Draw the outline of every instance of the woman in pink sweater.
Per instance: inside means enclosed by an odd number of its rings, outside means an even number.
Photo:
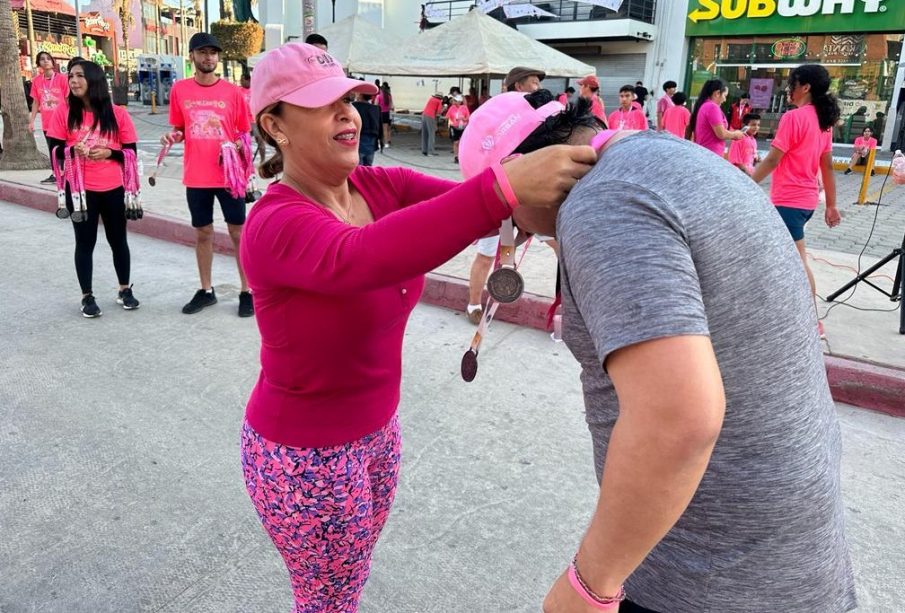
[[[256,299],[256,316],[262,339],[261,374],[249,400],[242,435],[242,460],[247,488],[263,524],[287,564],[298,612],[355,612],[369,571],[371,555],[394,498],[399,466],[399,427],[396,414],[400,391],[402,341],[406,322],[423,289],[423,275],[494,229],[518,207],[554,208],[597,158],[592,148],[554,147],[498,165],[461,184],[422,175],[405,168],[358,167],[359,116],[351,104],[351,92],[376,93],[374,85],[346,78],[339,63],[324,51],[302,43],[290,43],[268,53],[255,68],[251,105],[262,135],[278,152],[260,168],[265,179],[281,175],[252,209],[244,228],[240,257]],[[287,75],[285,65],[300,67]]]

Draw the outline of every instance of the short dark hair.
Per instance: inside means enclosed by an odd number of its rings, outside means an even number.
[[[669,80],[663,84],[663,90],[666,91],[669,89],[677,87],[677,83],[675,81]]]
[[[360,94],[361,96],[363,101],[369,101],[374,97],[370,94],[366,93],[362,93]]]
[[[76,56],[72,58],[67,62],[67,74],[72,68],[72,67],[79,63],[86,61],[82,56]]]
[[[626,84],[619,88],[619,93],[628,92],[633,93],[635,92],[635,88],[631,85]]]
[[[684,106],[687,100],[687,95],[683,92],[677,92],[670,98],[676,106]]]
[[[323,36],[317,33],[313,33],[308,35],[305,39],[305,43],[314,45],[319,44],[328,47],[328,43],[327,39]]]
[[[569,94],[573,94],[575,93],[575,89],[571,86],[569,86],[565,89],[565,93]]]
[[[636,86],[642,86],[643,84],[643,82],[639,80],[640,81],[636,81]]]
[[[745,124],[749,123],[752,121],[757,121],[761,120],[761,115],[754,113],[748,113],[743,116],[742,121]]]
[[[749,92],[745,91],[744,91],[739,94],[739,99],[750,99],[750,97]]]
[[[241,76],[241,80],[249,80],[251,79],[251,75],[250,73],[246,71],[247,72],[243,72]]]

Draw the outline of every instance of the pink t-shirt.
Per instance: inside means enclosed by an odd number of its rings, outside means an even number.
[[[464,129],[470,117],[470,113],[467,107],[461,103],[457,105],[452,105],[447,112],[447,118],[451,126],[458,129]]]
[[[876,149],[878,142],[876,138],[870,137],[866,139],[862,136],[855,138],[854,147],[860,149],[866,148],[869,150]]]
[[[379,107],[382,113],[386,113],[391,112],[392,108],[392,100],[391,96],[385,96],[383,92],[382,92],[377,95],[376,99],[376,103]]]
[[[68,80],[66,76],[60,73],[54,73],[50,79],[45,78],[43,74],[35,78],[32,82],[30,94],[38,108],[40,113],[43,131],[47,131],[52,119],[53,114],[57,107],[66,105],[66,99],[69,93]]]
[[[818,204],[819,192],[817,178],[821,158],[824,154],[832,151],[832,133],[829,129],[824,131],[820,129],[817,113],[813,105],[808,104],[803,107],[786,112],[781,117],[776,135],[771,145],[785,154],[772,174],[770,195],[774,205],[808,210],[815,210]]]
[[[657,112],[659,119],[662,125],[663,117],[668,109],[675,106],[670,96],[665,94],[657,101]],[[661,125],[660,128],[665,130],[665,127]]]
[[[600,120],[606,122],[607,118],[606,116],[605,107],[599,96],[595,95],[592,95],[591,102],[591,111],[594,116]]]
[[[684,139],[687,127],[690,122],[691,112],[686,106],[674,106],[666,110],[663,116],[664,129],[673,134],[679,138]]]
[[[633,107],[628,112],[620,108],[610,114],[608,122],[608,128],[614,130],[624,129],[627,130],[645,130],[649,127],[645,116],[643,112]]]
[[[192,78],[178,81],[173,85],[170,95],[169,123],[176,129],[184,133],[185,145],[183,182],[187,187],[202,188],[224,188],[226,183],[220,159],[221,142],[238,140],[239,135],[250,131],[250,111],[240,88],[222,79],[209,86],[201,86]]]
[[[101,134],[99,128],[91,130],[94,120],[93,114],[87,111],[83,112],[82,122],[79,130],[71,131],[67,127],[69,110],[69,106],[61,106],[53,113],[47,133],[49,137],[63,141],[68,148],[82,141],[89,147],[104,147],[113,150],[122,150],[124,144],[136,143],[138,139],[134,125],[128,113],[124,108],[113,105],[113,112],[119,130],[118,135]],[[85,189],[92,191],[107,191],[123,186],[123,171],[120,163],[111,159],[98,160],[82,159]]]
[[[753,173],[754,169],[754,162],[757,152],[757,144],[756,139],[752,136],[745,136],[743,139],[732,141],[729,150],[728,161],[734,165],[742,166],[749,175]]]
[[[428,100],[422,112],[423,115],[429,117],[436,117],[440,111],[442,107],[442,99],[435,96],[431,96]]]
[[[249,118],[250,126],[255,126],[255,118],[250,109],[251,99],[251,92],[250,88],[244,88],[240,87],[241,92],[244,100],[249,110]]]
[[[302,447],[332,446],[353,441],[384,426],[395,414],[400,396],[402,345],[407,320],[423,289],[423,275],[459,253],[478,238],[494,230],[512,211],[496,196],[491,169],[461,184],[424,175],[405,167],[356,167],[348,181],[367,203],[376,221],[361,228],[342,223],[334,214],[280,183],[273,183],[251,210],[241,236],[240,259],[255,297],[256,321],[262,338],[260,375],[245,409],[250,426],[266,438],[281,444]]]
[[[722,125],[724,129],[728,127],[728,122],[726,117],[719,106],[711,100],[706,100],[699,109],[694,128],[694,136],[695,142],[712,151],[716,154],[722,157],[725,151],[725,141],[714,132],[713,125]]]
[[[568,96],[566,93],[562,93],[558,96],[557,101],[565,107],[568,103]]]

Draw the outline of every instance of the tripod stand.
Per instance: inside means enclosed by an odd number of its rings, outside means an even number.
[[[826,297],[826,302],[833,302],[840,295],[861,282],[866,284],[888,297],[891,301],[900,303],[899,309],[900,313],[899,334],[905,334],[905,283],[903,283],[903,273],[905,273],[905,235],[903,235],[902,245],[894,250],[874,265],[836,291]],[[871,282],[868,277],[888,263],[898,258],[898,262],[891,292],[887,291]]]

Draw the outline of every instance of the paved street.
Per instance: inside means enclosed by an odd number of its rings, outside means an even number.
[[[45,213],[0,203],[5,222],[0,234],[8,264],[0,281],[3,353],[0,362],[0,528],[0,613],[167,613],[286,612],[291,602],[285,568],[261,528],[245,492],[237,453],[243,406],[258,371],[255,321],[236,318],[236,273],[231,258],[215,257],[214,279],[221,303],[195,316],[178,312],[197,284],[192,249],[132,235],[133,277],[142,309],[126,313],[114,305],[115,281],[107,245],[100,239],[95,257],[95,288],[104,316],[87,321],[78,314],[79,291],[72,267],[72,227]],[[458,361],[474,330],[459,313],[419,305],[407,332],[401,416],[404,433],[404,465],[395,509],[377,551],[362,608],[363,613],[414,613],[537,612],[542,595],[574,550],[592,508],[595,489],[588,436],[583,423],[577,366],[564,347],[538,331],[496,323],[485,343],[478,380],[467,385],[458,378]],[[901,511],[905,504],[905,420],[839,405],[845,444],[843,470],[848,526],[862,612],[898,613],[905,598],[905,539]]]

